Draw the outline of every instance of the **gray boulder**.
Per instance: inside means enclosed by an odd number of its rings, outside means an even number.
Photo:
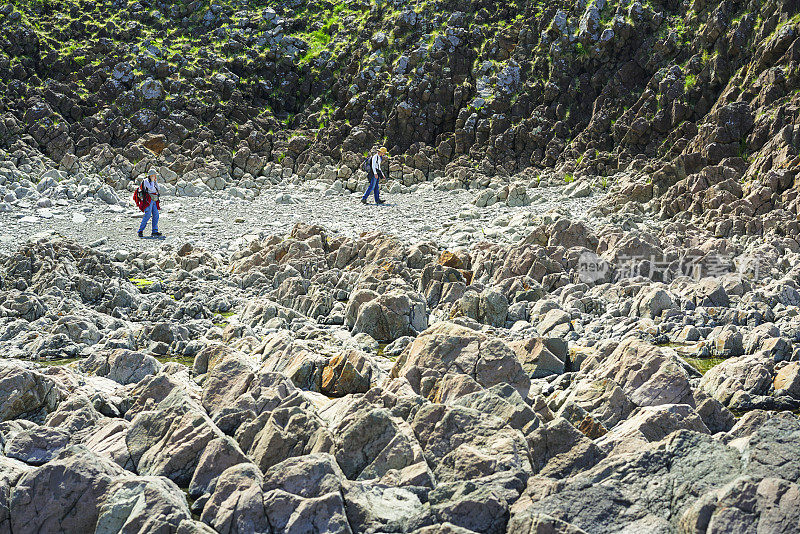
[[[7,456],[24,462],[31,465],[41,465],[55,458],[69,444],[70,434],[66,431],[61,429],[45,427],[42,426],[23,431],[16,434],[6,443],[4,452]]]
[[[17,483],[20,478],[26,473],[35,469],[22,462],[0,455],[0,532],[11,533],[11,523],[9,507],[10,503],[9,499],[11,490]]]
[[[11,360],[0,360],[0,422],[18,418],[40,418],[55,409],[62,397],[62,393],[51,378],[44,375],[39,372],[27,369]]]
[[[131,426],[126,435],[126,443],[137,473],[144,475],[158,475],[167,477],[183,487],[189,487],[203,451],[212,440],[223,437],[222,433],[199,407],[193,408],[186,405],[139,413],[131,422]]]
[[[685,532],[727,533],[732,532],[766,532],[778,534],[795,533],[800,522],[800,486],[782,479],[773,477],[761,479],[747,476],[742,476],[714,491],[706,493],[691,506],[680,518],[680,527]]]
[[[425,298],[417,293],[404,292],[399,290],[392,290],[359,305],[355,314],[349,305],[345,315],[349,318],[355,315],[355,321],[350,326],[353,334],[366,333],[377,341],[389,343],[401,337],[409,335],[413,336],[427,328],[428,324]]]
[[[56,458],[35,470],[24,473],[11,491],[10,500],[11,532],[94,532],[101,507],[109,488],[115,479],[127,473],[116,464],[95,454],[80,446],[73,446],[66,449]]]
[[[660,441],[675,430],[685,429],[703,433],[710,433],[708,429],[701,418],[690,406],[683,404],[666,404],[657,406],[649,406],[636,409],[628,419],[614,427],[609,433],[598,439],[596,443],[605,454],[620,454],[640,450],[643,445],[647,443]]]
[[[105,377],[124,385],[137,383],[146,377],[158,373],[163,366],[154,357],[145,354],[124,349],[116,349],[111,351],[105,350],[96,352],[86,359],[80,362],[79,367],[83,372]]]
[[[565,370],[566,344],[554,342],[560,338],[550,338],[554,341],[542,338],[530,338],[509,342],[509,347],[515,352],[523,368],[531,379],[542,378],[556,374],[562,374]],[[557,355],[551,349],[557,350],[561,354]],[[558,349],[563,345],[563,353]]]
[[[268,518],[261,486],[263,479],[261,471],[253,464],[244,463],[233,466],[222,473],[215,486],[213,493],[208,500],[201,515],[201,521],[211,526],[216,532],[224,534],[268,533],[272,532]]]
[[[459,406],[449,406],[430,404],[419,409],[412,423],[413,431],[424,451],[428,464],[432,466],[437,482],[453,482],[489,476],[499,472],[524,480],[532,472],[527,443],[520,432],[509,427],[500,418],[482,413],[476,410]]]
[[[190,522],[192,518],[185,495],[175,483],[162,477],[124,476],[116,479],[110,484],[100,506],[95,533],[109,533],[136,532],[140,533],[159,532],[176,532],[183,522]]]
[[[482,386],[486,387],[505,382],[516,388],[523,397],[527,396],[530,385],[530,381],[513,351],[500,340],[452,323],[443,322],[435,325],[424,332],[406,349],[396,361],[391,372],[391,377],[406,377],[416,393],[429,398],[436,395],[438,384],[446,373],[466,374]]]
[[[357,532],[400,532],[408,530],[416,524],[424,524],[430,521],[429,517],[430,513],[415,493],[403,488],[360,482],[348,482],[345,486],[344,495],[347,517],[350,526]]]

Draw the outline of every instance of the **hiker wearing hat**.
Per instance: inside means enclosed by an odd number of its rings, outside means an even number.
[[[380,199],[379,188],[379,177],[385,180],[385,176],[382,171],[381,167],[384,157],[388,157],[387,150],[385,147],[381,147],[378,152],[364,161],[362,168],[367,171],[369,183],[368,187],[361,200],[362,204],[367,204],[367,199],[374,190],[375,203],[379,205],[386,203]]]
[[[152,237],[159,237],[163,235],[158,231],[158,223],[160,206],[159,195],[160,190],[157,181],[157,175],[155,171],[150,171],[149,175],[145,178],[135,196],[135,200],[138,198],[137,204],[144,213],[137,235],[141,238],[149,220],[152,219]]]

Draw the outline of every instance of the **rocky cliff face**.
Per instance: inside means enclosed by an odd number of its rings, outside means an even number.
[[[198,178],[214,190],[234,184],[253,188],[284,167],[304,177],[321,176],[326,165],[355,169],[362,152],[382,143],[398,156],[396,174],[419,172],[426,178],[453,175],[467,184],[477,175],[511,175],[528,168],[554,168],[573,175],[609,176],[620,170],[633,171],[617,185],[621,200],[651,201],[651,208],[664,217],[692,213],[722,235],[761,231],[777,224],[760,216],[778,209],[775,219],[798,213],[794,167],[798,161],[797,90],[800,86],[800,22],[797,2],[759,1],[596,0],[533,2],[324,3],[295,1],[285,3],[195,0],[178,2],[16,2],[0,6],[0,79],[4,111],[0,127],[2,143],[14,157],[41,153],[68,170],[80,159],[118,186],[156,161],[191,182]]]

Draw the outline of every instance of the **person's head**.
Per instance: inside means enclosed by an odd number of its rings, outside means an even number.
[[[148,175],[149,180],[155,182],[157,179],[157,174],[156,172],[151,170]]]
[[[388,154],[386,147],[381,147],[378,152],[380,156],[385,157],[389,157]]]

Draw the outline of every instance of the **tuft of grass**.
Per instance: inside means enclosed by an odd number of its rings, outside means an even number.
[[[130,278],[129,281],[133,283],[137,288],[142,289],[156,283],[155,281],[141,278]]]
[[[687,92],[694,88],[696,84],[696,76],[690,74],[685,77],[684,90]]]
[[[569,184],[573,182],[574,182],[575,179],[573,174],[571,173],[567,173],[564,175],[564,179],[565,183]]]
[[[709,370],[715,366],[723,362],[725,358],[715,358],[711,357],[707,358],[695,357],[687,357],[683,359],[698,371],[703,375]]]

